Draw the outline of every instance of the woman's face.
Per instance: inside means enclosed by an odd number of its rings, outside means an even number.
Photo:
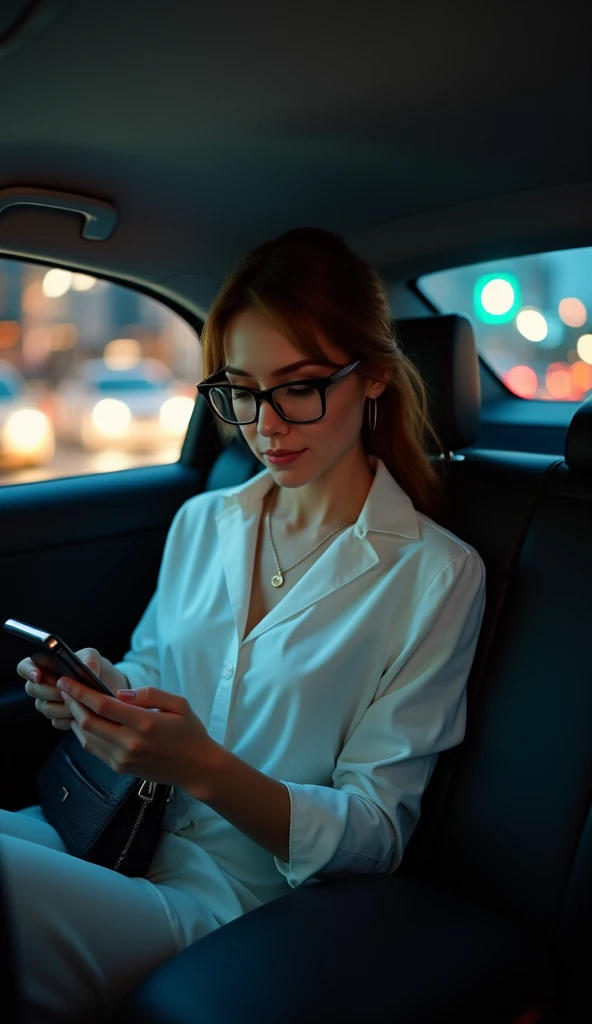
[[[379,396],[385,386],[383,382],[364,380],[354,370],[326,390],[326,415],[316,422],[300,424],[285,422],[266,401],[261,403],[258,422],[240,427],[243,436],[253,451],[280,485],[297,487],[317,477],[332,467],[353,447],[361,443],[360,437],[366,398]],[[253,310],[245,310],[235,316],[229,325],[225,337],[226,366],[241,370],[241,374],[225,370],[230,383],[262,390],[284,382],[328,376],[337,369],[328,365],[312,363],[287,370],[293,363],[309,361],[307,357],[290,343],[264,316]],[[268,449],[305,450],[299,458],[283,465],[271,463],[265,453]],[[353,360],[322,338],[318,340],[327,358],[343,367]]]

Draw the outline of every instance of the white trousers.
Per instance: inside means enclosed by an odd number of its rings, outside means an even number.
[[[15,812],[0,809],[0,868],[10,922],[19,987],[24,1006],[26,1024],[93,1024],[106,1021],[126,993],[153,969],[208,932],[220,927],[217,919],[187,895],[141,878],[130,878],[69,855],[58,833],[45,819],[38,805]],[[195,918],[195,926],[190,933],[180,925],[176,907],[181,909],[185,918]]]

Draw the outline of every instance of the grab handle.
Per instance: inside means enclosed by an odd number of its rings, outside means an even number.
[[[116,210],[110,203],[83,195],[30,187],[12,187],[0,189],[0,216],[6,210],[17,205],[27,205],[64,210],[70,213],[79,213],[86,219],[82,231],[82,238],[92,241],[105,241],[113,232],[117,217]]]

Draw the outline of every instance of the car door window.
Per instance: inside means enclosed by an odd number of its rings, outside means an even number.
[[[472,322],[477,346],[481,357],[500,378],[511,393],[521,398],[532,400],[582,402],[592,394],[592,246],[575,249],[539,253],[449,269],[425,275],[418,279],[418,288],[440,312],[465,314]]]
[[[196,398],[196,383],[201,377],[200,341],[194,329],[163,303],[132,288],[122,286],[92,276],[14,259],[0,259],[0,484],[19,483],[177,461]]]

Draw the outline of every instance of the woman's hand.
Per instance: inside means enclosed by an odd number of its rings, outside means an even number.
[[[70,679],[59,679],[58,687],[73,718],[72,728],[84,749],[96,755],[117,772],[137,776],[153,782],[176,786],[188,790],[213,768],[213,758],[219,745],[211,739],[205,727],[185,698],[154,687],[122,690],[112,699]]]
[[[17,674],[27,680],[24,691],[35,700],[35,706],[38,711],[50,720],[53,726],[62,731],[67,731],[72,727],[73,716],[64,702],[61,692],[56,687],[57,677],[42,669],[29,658],[25,658],[17,664]],[[122,672],[114,667],[110,661],[102,656],[95,648],[85,648],[75,652],[82,662],[96,674],[115,695],[118,690],[128,686],[128,681]]]

